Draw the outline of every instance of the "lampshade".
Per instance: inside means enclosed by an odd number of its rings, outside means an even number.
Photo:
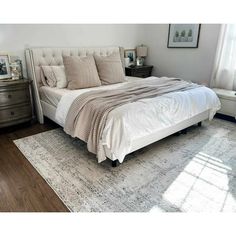
[[[145,46],[138,46],[137,49],[137,56],[140,57],[146,57],[147,56],[147,52],[148,48]]]

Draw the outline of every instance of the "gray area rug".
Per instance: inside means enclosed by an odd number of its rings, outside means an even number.
[[[65,134],[61,128],[13,141],[34,167],[48,183],[71,211],[100,212],[177,212],[236,212],[236,123],[215,119],[211,122],[204,122],[202,127],[192,126],[186,135],[171,136],[133,153],[127,156],[126,161],[116,168],[112,168],[109,160],[98,165],[95,156],[87,151],[86,144]]]

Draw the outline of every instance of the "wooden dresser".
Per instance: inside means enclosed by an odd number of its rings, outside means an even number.
[[[0,80],[0,128],[9,126],[29,121],[32,119],[32,106],[31,91],[30,87],[32,82],[26,79],[21,79],[23,80]]]

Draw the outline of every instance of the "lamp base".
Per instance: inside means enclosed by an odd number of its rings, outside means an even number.
[[[139,66],[143,66],[144,64],[144,58],[142,57],[137,57],[136,61],[136,65]]]

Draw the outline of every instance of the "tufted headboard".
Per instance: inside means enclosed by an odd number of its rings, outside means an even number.
[[[42,108],[39,95],[38,90],[42,85],[41,77],[40,76],[41,66],[46,65],[63,65],[63,56],[84,56],[93,54],[94,55],[103,55],[101,56],[109,55],[115,52],[119,52],[121,56],[121,60],[124,69],[124,52],[122,47],[100,47],[88,48],[32,48],[26,50],[25,52],[27,71],[28,79],[31,79],[33,82],[33,95],[35,108],[37,117],[40,123],[43,123],[43,115]]]

